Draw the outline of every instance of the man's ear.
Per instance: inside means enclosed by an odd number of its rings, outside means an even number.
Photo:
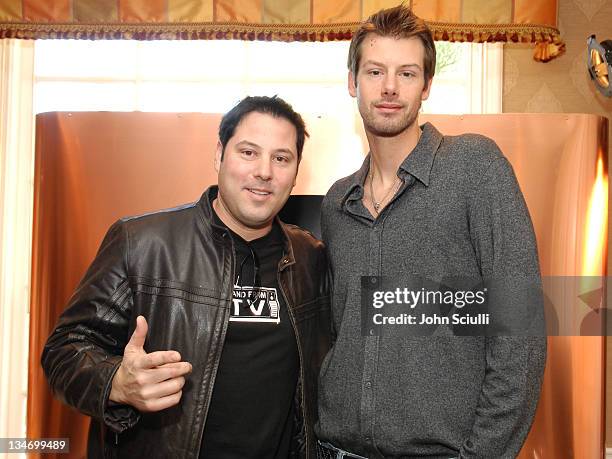
[[[217,173],[219,172],[220,166],[221,160],[222,162],[223,147],[220,141],[221,140],[218,140],[216,150],[214,162],[214,167]]]
[[[427,100],[430,94],[431,87],[433,79],[434,78],[430,78],[426,83],[423,89],[421,100],[423,101]]]
[[[354,75],[352,71],[348,71],[348,89],[349,93],[352,97],[356,97],[356,89],[357,83]]]

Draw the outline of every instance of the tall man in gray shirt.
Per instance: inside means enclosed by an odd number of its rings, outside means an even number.
[[[474,279],[508,279],[517,277],[540,280],[535,238],[530,217],[511,166],[493,141],[480,135],[444,136],[430,124],[418,125],[418,112],[422,101],[428,97],[435,68],[435,48],[431,34],[425,23],[402,6],[374,13],[355,33],[349,51],[349,92],[357,101],[371,151],[358,172],[333,184],[324,201],[322,211],[322,234],[327,245],[334,277],[333,318],[337,339],[321,368],[318,433],[320,458],[354,457],[509,458],[517,456],[531,426],[540,391],[546,352],[545,336],[435,336],[427,337],[365,336],[361,323],[361,276],[422,276],[433,280],[455,276]]]

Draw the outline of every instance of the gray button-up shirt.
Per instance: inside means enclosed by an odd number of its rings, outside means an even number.
[[[397,172],[402,184],[397,194],[376,219],[363,205],[363,185],[369,168],[369,156],[357,172],[335,183],[327,194],[322,206],[322,235],[328,247],[333,276],[333,319],[337,338],[321,369],[317,433],[319,438],[351,452],[370,457],[451,457],[508,458],[516,456],[530,428],[538,399],[545,361],[546,341],[544,337],[435,336],[427,337],[363,336],[361,326],[361,276],[419,275],[433,280],[453,276],[488,279],[512,276],[540,277],[534,232],[526,205],[511,166],[493,141],[480,135],[442,136],[430,123],[422,125],[422,135],[416,147],[404,160]]]

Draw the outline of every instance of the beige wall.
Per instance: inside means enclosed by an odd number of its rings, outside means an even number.
[[[512,44],[506,46],[504,52],[504,89],[503,112],[544,112],[591,113],[612,116],[612,99],[604,97],[594,89],[586,68],[586,40],[589,35],[596,34],[599,41],[612,38],[612,0],[559,0],[559,28],[566,44],[566,54],[545,64],[535,62],[532,58],[532,51],[520,45]]]
[[[591,113],[607,116],[609,120],[609,141],[612,145],[612,98],[604,98],[594,87],[586,69],[586,40],[589,35],[596,34],[599,41],[612,38],[612,0],[559,0],[559,27],[567,47],[564,55],[546,64],[536,63],[532,58],[532,50],[521,45],[506,45],[504,51],[504,86],[503,109],[504,113],[521,112],[542,112]],[[607,342],[607,383],[606,387],[607,409],[606,445],[612,448],[612,337]],[[609,260],[607,273],[612,274],[612,264]],[[612,223],[608,229],[612,230]]]

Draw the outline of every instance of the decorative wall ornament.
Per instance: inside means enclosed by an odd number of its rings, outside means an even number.
[[[586,59],[586,51],[577,54],[574,58],[569,72],[570,80],[573,86],[585,101],[585,105],[584,112],[593,113],[599,113],[610,118],[610,113],[612,113],[612,98],[607,98],[599,93],[593,84],[585,67]],[[610,127],[612,135],[612,122]]]
[[[574,0],[574,2],[578,7],[582,11],[589,21],[591,21],[597,12],[605,5],[608,0]]]
[[[525,112],[530,113],[563,113],[564,111],[560,101],[551,90],[546,83],[543,83],[541,87],[528,102],[526,108]]]
[[[588,45],[587,54],[587,68],[593,83],[601,94],[612,99],[612,86],[610,80],[612,77],[612,40],[608,39],[601,42],[597,40],[596,35],[591,35],[587,41]]]

